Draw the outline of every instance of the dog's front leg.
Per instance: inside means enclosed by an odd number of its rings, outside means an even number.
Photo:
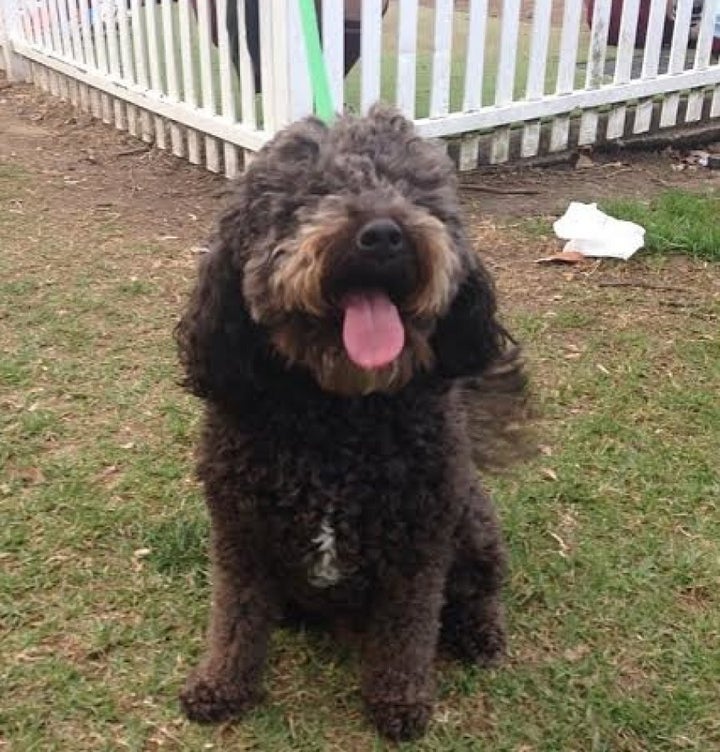
[[[225,523],[215,524],[213,530],[212,606],[206,656],[188,679],[180,695],[182,708],[187,717],[195,721],[207,723],[217,722],[238,716],[259,699],[269,636],[277,613],[272,587],[261,564],[249,553],[254,549],[245,533]]]
[[[385,577],[377,594],[369,622],[363,654],[362,692],[370,715],[382,735],[394,740],[405,740],[419,737],[424,733],[432,713],[434,694],[433,662],[438,641],[439,621],[446,567],[436,561],[410,576],[392,575]]]

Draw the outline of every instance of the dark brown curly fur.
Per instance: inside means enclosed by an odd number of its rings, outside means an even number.
[[[376,107],[367,118],[344,117],[330,128],[312,118],[289,127],[262,150],[239,182],[231,208],[224,215],[177,334],[187,388],[206,402],[199,466],[212,524],[213,599],[208,651],[181,694],[182,707],[190,719],[211,723],[239,715],[259,697],[269,633],[287,611],[354,620],[362,629],[362,692],[370,715],[381,733],[396,740],[422,735],[433,710],[433,659],[439,642],[464,659],[486,665],[501,658],[505,643],[500,593],[505,567],[503,543],[491,501],[480,485],[470,451],[474,440],[485,457],[498,436],[510,446],[514,441],[513,410],[524,384],[516,348],[497,318],[492,282],[469,244],[460,217],[453,166],[438,147],[417,137],[410,123],[391,110]],[[406,335],[403,350],[392,365],[369,372],[355,365],[342,348],[340,299],[349,289],[382,288],[397,306]],[[353,242],[363,224],[377,217],[393,219],[402,229],[407,251],[393,268],[368,266]],[[318,533],[331,529],[334,548],[332,581],[317,580]],[[471,441],[471,422],[480,432]]]

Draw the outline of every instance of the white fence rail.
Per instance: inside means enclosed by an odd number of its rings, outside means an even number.
[[[649,131],[720,118],[720,0],[344,0],[317,0],[335,108],[363,111],[378,99],[390,101],[415,120],[422,135],[459,141],[458,159],[461,169],[473,168],[481,161],[498,162]],[[262,146],[278,128],[311,111],[312,98],[296,0],[0,0],[0,62],[14,77],[28,77],[44,89],[138,137],[211,170],[236,175],[247,156]]]

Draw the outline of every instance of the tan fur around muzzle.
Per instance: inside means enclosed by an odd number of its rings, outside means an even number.
[[[270,264],[251,261],[246,268],[244,290],[253,318],[269,327],[273,346],[290,363],[303,365],[311,370],[320,385],[326,390],[346,395],[395,391],[405,385],[416,371],[430,369],[434,357],[427,338],[432,329],[427,323],[445,313],[455,292],[460,269],[460,262],[451,238],[443,223],[424,209],[415,206],[398,197],[383,203],[383,212],[359,204],[349,205],[337,197],[330,197],[302,223],[292,238],[283,238],[270,253]],[[406,333],[406,346],[393,364],[375,371],[364,371],[350,361],[342,345],[338,313],[323,295],[323,284],[335,249],[348,247],[363,223],[376,216],[386,216],[399,223],[417,252],[419,277],[417,288],[399,307]],[[304,326],[299,324],[299,317],[306,321]],[[307,326],[307,316],[313,325]]]
[[[399,199],[391,203],[381,212],[363,213],[359,220],[358,213],[338,200],[328,202],[301,225],[294,238],[282,240],[272,252],[278,261],[266,282],[268,297],[258,306],[251,300],[261,319],[263,310],[268,309],[285,313],[300,312],[320,317],[328,313],[329,303],[323,297],[322,288],[327,266],[333,250],[351,244],[360,225],[374,217],[387,216],[400,224],[417,251],[420,275],[419,286],[402,307],[402,311],[412,316],[440,316],[446,309],[454,292],[460,265],[458,257],[453,248],[452,239],[441,221],[424,210]]]

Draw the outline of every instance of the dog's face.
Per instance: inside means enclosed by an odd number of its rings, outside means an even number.
[[[325,391],[345,395],[398,391],[418,373],[440,369],[448,373],[478,372],[498,354],[505,331],[494,322],[495,304],[491,283],[475,254],[470,251],[460,219],[453,165],[439,147],[417,137],[412,124],[394,111],[378,108],[365,118],[342,118],[330,128],[311,118],[287,128],[257,155],[239,183],[235,204],[220,222],[219,240],[194,303],[180,328],[181,346],[204,350],[208,360],[212,347],[202,340],[212,336],[218,345],[226,332],[224,347],[243,346],[232,342],[229,332],[242,329],[226,319],[241,314],[257,329],[285,366],[306,369]],[[232,304],[222,298],[230,295],[242,298]],[[213,277],[224,278],[225,292]],[[222,326],[212,318],[226,318]],[[199,327],[192,317],[205,321]]]
[[[329,129],[312,121],[288,129],[251,168],[247,178],[250,193],[259,192],[255,211],[266,212],[266,224],[248,246],[243,271],[243,294],[254,322],[267,329],[273,346],[288,362],[308,368],[324,390],[346,394],[396,390],[405,385],[416,371],[433,368],[434,356],[429,340],[438,318],[446,314],[461,279],[464,238],[458,221],[452,165],[436,147],[418,139],[408,122],[396,115],[381,111],[365,119],[346,120]]]
[[[346,394],[397,389],[406,383],[416,369],[431,367],[433,356],[427,342],[435,319],[446,312],[457,285],[460,262],[453,241],[444,224],[427,209],[411,203],[396,186],[375,171],[369,158],[343,154],[337,159],[343,169],[352,169],[353,163],[366,162],[365,181],[357,191],[313,197],[311,206],[301,208],[289,233],[271,240],[261,254],[253,254],[246,264],[243,289],[253,320],[269,329],[273,345],[289,362],[305,365],[325,389]]]

